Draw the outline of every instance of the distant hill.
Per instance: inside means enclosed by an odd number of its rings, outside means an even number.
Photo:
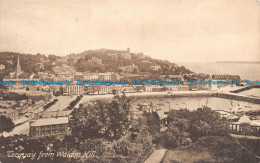
[[[191,71],[182,66],[181,68],[175,64],[165,60],[154,59],[149,56],[142,53],[132,53],[127,50],[121,50],[101,49],[96,50],[89,50],[79,54],[72,54],[68,56],[71,66],[72,64],[76,69],[78,71],[83,72],[87,71],[94,72],[96,71],[101,72],[122,72],[124,67],[131,66],[137,66],[138,68],[129,72],[134,73],[151,73],[167,75],[178,74],[182,74],[191,73]],[[98,63],[99,61],[97,63],[91,64],[93,59],[102,59],[102,64]],[[159,70],[156,69],[159,68]]]
[[[0,52],[0,64],[4,65],[5,69],[0,71],[0,78],[14,71],[16,64],[18,55],[19,55],[21,67],[23,72],[24,72],[23,77],[28,77],[31,73],[45,72],[54,73],[53,69],[55,66],[59,66],[63,64],[68,66],[73,67],[79,72],[88,72],[92,73],[113,72],[119,73],[123,72],[137,74],[144,74],[167,75],[179,75],[184,74],[191,73],[191,71],[183,66],[180,67],[175,64],[165,60],[154,59],[149,56],[142,53],[134,53],[130,52],[130,49],[124,50],[99,49],[97,50],[88,50],[81,53],[75,54],[70,54],[66,56],[62,57],[53,55],[46,56],[42,54],[31,55],[33,54],[25,54],[9,52]]]

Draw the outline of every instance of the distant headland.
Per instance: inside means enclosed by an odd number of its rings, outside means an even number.
[[[260,61],[218,61],[215,63],[233,63],[246,64],[260,64]]]

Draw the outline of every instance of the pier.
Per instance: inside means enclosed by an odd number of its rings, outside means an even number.
[[[232,91],[229,92],[233,93],[237,93],[242,92],[246,90],[248,90],[254,88],[260,88],[260,85],[248,85],[250,86],[246,86],[242,88]]]
[[[235,93],[230,93],[232,92],[228,93],[222,92],[218,92],[216,97],[221,98],[233,100],[239,101],[243,101],[257,104],[260,104],[260,98],[256,97],[248,96]]]

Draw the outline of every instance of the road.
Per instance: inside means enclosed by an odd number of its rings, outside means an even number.
[[[160,163],[164,157],[165,154],[167,150],[165,149],[158,149],[154,150],[154,151],[148,158],[145,162],[146,163]]]
[[[12,131],[7,133],[8,132],[4,132],[3,135],[5,137],[12,136],[16,134],[20,135],[21,134],[28,134],[29,132],[29,122],[28,121],[26,122],[21,125],[15,127]]]
[[[260,137],[256,136],[248,135],[240,135],[234,134],[230,134],[230,136],[235,138],[240,139],[242,138],[243,140],[243,138],[255,140],[260,140]]]
[[[56,111],[60,110],[60,111],[65,109],[72,101],[76,99],[77,96],[72,96],[74,97],[68,96],[60,96],[56,97],[58,100],[57,102],[48,109],[45,111]]]

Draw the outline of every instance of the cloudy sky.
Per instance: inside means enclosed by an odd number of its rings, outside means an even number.
[[[104,48],[121,50],[130,47],[132,52],[143,52],[155,58],[162,59],[166,59],[175,62],[207,62],[228,60],[229,61],[260,61],[260,2],[257,0],[91,0],[0,0],[0,51],[9,51],[34,54],[38,53],[47,54],[66,55],[70,53],[78,53],[87,50]]]

